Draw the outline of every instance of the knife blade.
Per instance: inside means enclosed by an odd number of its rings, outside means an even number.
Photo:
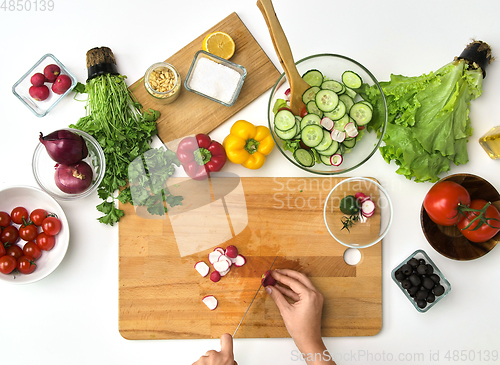
[[[261,283],[253,298],[251,302],[238,325],[235,330],[232,336],[234,339],[234,337],[241,325],[243,321],[250,309],[259,292],[263,285],[263,281],[261,281]],[[269,269],[269,271],[271,270],[278,256],[276,256],[273,261]]]

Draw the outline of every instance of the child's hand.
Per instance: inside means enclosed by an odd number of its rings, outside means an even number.
[[[278,282],[287,286],[288,288],[280,285],[270,286],[266,287],[266,291],[270,294],[278,307],[282,316],[287,329],[298,348],[301,352],[317,351],[316,350],[324,347],[321,335],[321,321],[323,302],[323,296],[314,286],[310,280],[304,274],[288,269],[283,269],[279,270],[273,270],[271,274]],[[291,305],[284,296],[285,295],[295,302]]]
[[[212,350],[209,351],[197,361],[192,365],[237,365],[237,361],[234,361],[233,348],[233,340],[231,335],[226,333],[221,336],[221,351],[219,352]]]

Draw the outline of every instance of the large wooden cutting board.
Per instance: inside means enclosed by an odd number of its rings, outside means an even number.
[[[362,260],[355,266],[347,265],[342,257],[346,248],[332,238],[325,227],[323,216],[323,206],[329,191],[343,178],[278,178],[242,177],[241,182],[248,223],[243,227],[236,219],[232,220],[230,240],[220,243],[214,240],[213,247],[181,258],[182,248],[174,236],[173,225],[177,224],[173,215],[162,219],[146,219],[130,205],[122,206],[126,213],[119,223],[119,332],[126,339],[173,339],[216,338],[226,332],[233,333],[260,285],[260,278],[277,256],[274,268],[291,268],[307,274],[325,297],[322,324],[323,337],[346,336],[368,336],[377,334],[381,330],[382,316],[381,243],[362,250]],[[270,297],[261,289],[237,333],[235,338],[289,337],[278,310]],[[217,246],[226,247],[233,243],[248,260],[245,266],[233,269],[217,283],[212,283],[207,277],[203,278],[192,267],[200,259],[208,263],[207,254]],[[213,213],[206,231],[209,236],[227,216],[234,216],[232,207],[220,216]],[[201,301],[204,296],[211,294],[219,299],[219,307],[211,312]],[[199,197],[195,195],[185,196],[184,209],[194,209],[202,204]],[[183,181],[170,179],[170,189],[174,194]],[[203,223],[194,216],[190,221],[194,230]],[[212,184],[211,193],[216,202],[219,197]],[[193,244],[205,239],[193,236]],[[190,187],[190,191],[202,192],[204,188],[196,189]],[[223,199],[226,203],[232,198],[228,195]]]
[[[179,71],[182,81],[182,89],[178,98],[175,102],[165,105],[157,102],[146,92],[142,78],[129,87],[132,92],[145,109],[152,108],[161,112],[161,116],[157,121],[159,138],[165,143],[190,135],[198,133],[208,133],[224,122],[274,85],[280,75],[276,68],[245,26],[236,13],[232,13],[227,17],[204,33],[166,60]],[[203,40],[206,35],[215,31],[223,31],[229,34],[235,42],[236,50],[230,61],[245,67],[248,72],[241,91],[235,104],[231,107],[227,107],[190,92],[185,89],[183,85],[196,52],[201,50]]]

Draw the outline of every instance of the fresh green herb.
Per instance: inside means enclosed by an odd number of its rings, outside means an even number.
[[[299,148],[300,148],[300,139],[296,140],[282,140],[283,148],[285,150],[287,150],[293,153],[294,152]]]

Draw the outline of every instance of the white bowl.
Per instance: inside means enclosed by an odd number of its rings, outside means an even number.
[[[13,208],[20,206],[25,207],[29,213],[38,208],[44,209],[51,213],[55,213],[61,222],[62,225],[61,230],[55,237],[56,241],[54,248],[49,251],[42,251],[41,257],[36,261],[37,267],[33,273],[25,275],[17,273],[15,274],[0,274],[0,280],[6,282],[17,284],[22,284],[33,283],[46,277],[54,271],[62,261],[67,251],[69,243],[69,227],[67,219],[63,210],[56,200],[48,194],[37,188],[26,186],[19,186],[17,187],[8,187],[0,190],[0,211],[4,211],[10,214]],[[20,239],[17,243],[22,248],[26,242]]]

